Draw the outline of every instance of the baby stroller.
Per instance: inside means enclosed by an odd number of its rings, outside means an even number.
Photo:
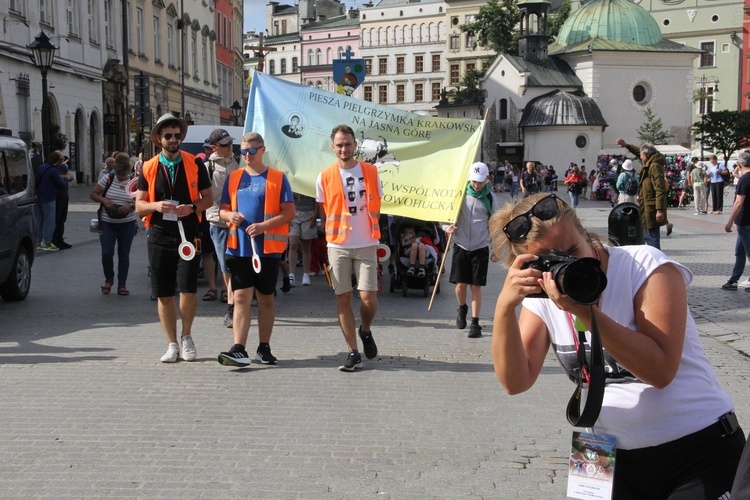
[[[400,217],[395,219],[391,227],[396,244],[396,262],[390,278],[390,293],[394,292],[399,287],[406,298],[409,289],[418,289],[423,291],[424,297],[429,295],[430,287],[436,284],[439,261],[441,253],[441,239],[436,223]],[[419,238],[425,244],[425,260],[423,272],[410,273],[410,257],[406,254],[411,251],[412,245],[404,242],[404,230],[410,227],[413,228],[415,237]],[[435,293],[439,293],[439,285]]]

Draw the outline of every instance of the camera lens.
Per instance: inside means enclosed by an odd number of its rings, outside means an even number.
[[[550,269],[557,285],[564,294],[573,300],[581,304],[590,305],[595,304],[599,297],[606,287],[607,281],[606,276],[601,269],[599,261],[595,259],[586,257],[570,262],[556,264]]]

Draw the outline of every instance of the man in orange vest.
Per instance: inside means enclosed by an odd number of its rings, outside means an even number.
[[[245,348],[251,321],[251,302],[255,292],[258,303],[258,319],[259,343],[254,359],[263,364],[276,364],[277,358],[271,353],[270,340],[275,317],[274,296],[280,260],[286,248],[289,222],[295,217],[293,192],[285,175],[279,170],[266,166],[263,162],[263,156],[266,149],[261,135],[253,132],[243,135],[240,151],[245,161],[245,167],[234,171],[227,177],[221,197],[219,217],[229,225],[225,263],[231,275],[231,286],[234,296],[233,330],[234,344],[229,351],[220,353],[217,360],[221,365],[246,367],[252,363]],[[259,270],[257,261],[253,262],[254,253],[259,257]]]
[[[362,340],[364,352],[368,359],[376,358],[378,352],[370,327],[377,310],[377,247],[380,236],[379,220],[381,199],[383,194],[376,166],[358,160],[354,157],[356,142],[354,131],[348,125],[338,125],[331,133],[332,147],[337,157],[337,162],[328,167],[318,176],[316,184],[316,195],[326,235],[332,282],[336,297],[339,322],[349,349],[346,361],[338,368],[342,371],[352,372],[362,367],[361,355],[358,350],[352,301],[353,296],[352,273],[356,275],[361,302],[359,335]]]
[[[186,241],[193,243],[199,238],[199,218],[201,213],[213,204],[211,185],[207,170],[200,159],[179,149],[187,130],[187,121],[168,113],[159,118],[152,130],[150,140],[156,147],[161,148],[161,153],[144,163],[142,174],[139,178],[135,202],[135,207],[140,216],[145,218],[145,225],[148,230],[148,241],[147,245],[151,275],[152,295],[157,298],[159,318],[168,340],[168,348],[161,361],[167,363],[175,362],[181,356],[184,361],[194,361],[197,355],[191,332],[197,306],[197,283],[200,259],[183,260],[178,254],[178,249],[182,242],[178,221],[182,222]],[[175,281],[180,293],[179,307],[182,324],[181,345],[177,344],[177,320],[174,302]]]

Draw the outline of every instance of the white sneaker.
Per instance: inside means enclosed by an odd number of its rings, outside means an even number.
[[[194,361],[197,357],[197,352],[191,335],[186,336],[181,336],[181,356],[184,361]]]
[[[290,286],[293,287],[295,286],[295,275],[293,274],[289,274],[288,277]]]
[[[304,273],[302,277],[302,286],[310,286],[310,277],[308,273]]]
[[[750,288],[750,278],[746,279],[746,280],[739,283],[738,282],[738,287],[745,288]]]
[[[179,354],[179,347],[177,343],[170,343],[166,352],[161,358],[161,362],[166,363],[173,363],[177,361]]]

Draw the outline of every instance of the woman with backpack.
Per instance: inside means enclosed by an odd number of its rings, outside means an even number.
[[[616,182],[616,187],[619,194],[617,204],[628,203],[633,203],[637,204],[637,196],[639,183],[637,174],[633,170],[633,164],[632,160],[628,159],[622,163],[622,171],[619,175]]]

